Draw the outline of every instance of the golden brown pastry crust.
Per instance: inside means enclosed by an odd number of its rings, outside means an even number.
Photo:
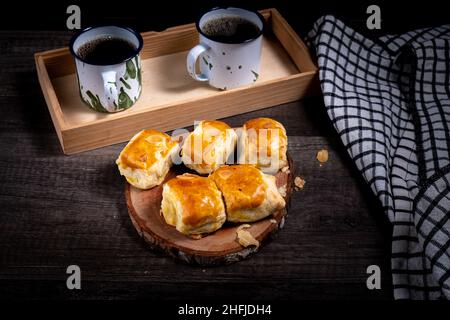
[[[147,129],[141,131],[136,137],[129,142],[120,154],[120,159],[121,163],[131,168],[147,169],[160,159],[157,155],[159,152],[161,157],[165,157],[173,146],[177,145],[177,142],[172,140],[170,136],[164,133],[151,129]]]
[[[265,198],[266,188],[260,171],[252,165],[235,165],[231,166],[223,166],[214,172],[211,176],[221,192],[222,192],[225,199],[227,210],[232,211],[239,209],[252,209],[261,205]]]
[[[223,202],[221,193],[218,189],[213,180],[208,177],[203,177],[191,174],[183,174],[172,179],[165,183],[163,190],[163,197],[161,210],[166,222],[171,225],[175,226],[177,230],[184,234],[190,235],[208,233],[212,232],[220,228],[226,219],[225,208]]]
[[[184,143],[182,149],[182,159],[185,165],[201,174],[209,174],[224,164],[229,156],[234,150],[237,138],[234,130],[225,123],[221,121],[213,120],[204,120],[199,123],[193,132],[189,134]]]
[[[282,124],[275,120],[270,118],[256,118],[248,121],[243,125],[242,132],[239,142],[239,163],[244,164],[254,164],[264,172],[273,174],[283,167],[287,166],[287,157],[286,155],[288,142],[285,128]]]
[[[223,166],[216,170],[211,176],[224,197],[227,214],[227,220],[234,222],[250,222],[259,220],[268,216],[285,207],[285,202],[283,198],[279,193],[275,183],[275,177],[266,175],[253,165],[244,165]]]
[[[125,176],[128,182],[134,186],[141,189],[147,189],[155,186],[161,183],[170,168],[172,164],[172,157],[178,150],[178,142],[174,141],[167,134],[151,129],[146,130],[142,130],[133,137],[121,152],[116,162],[119,168],[120,173]]]

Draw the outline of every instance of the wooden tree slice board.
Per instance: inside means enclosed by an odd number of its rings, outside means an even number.
[[[237,237],[237,229],[240,224],[226,222],[221,229],[198,240],[189,237],[178,232],[174,227],[167,224],[160,212],[163,184],[148,190],[140,190],[126,183],[125,194],[129,215],[137,231],[151,247],[159,249],[171,256],[188,263],[205,266],[227,264],[241,260],[256,252],[275,232],[283,227],[293,185],[293,169],[292,160],[288,153],[289,169],[286,173],[279,171],[276,175],[277,187],[286,186],[286,208],[285,208],[262,220],[250,223],[251,227],[247,229],[260,243],[259,247],[252,246],[244,247],[239,244]],[[190,171],[185,166],[173,166],[166,177],[164,183],[177,175]]]

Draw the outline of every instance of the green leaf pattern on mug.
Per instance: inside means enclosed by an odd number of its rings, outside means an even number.
[[[128,75],[131,79],[135,79],[136,77],[136,69],[135,64],[134,64],[132,59],[131,59],[126,62],[126,75]]]
[[[120,91],[118,99],[118,107],[121,109],[125,109],[131,107],[131,106],[133,103],[133,101],[129,96],[124,90],[123,88],[120,88]]]
[[[204,62],[209,69],[210,70],[212,69],[213,65],[209,62],[208,61],[204,56],[202,57]],[[208,57],[210,58],[209,55]]]
[[[259,76],[259,74],[252,70],[250,71],[253,73],[254,77],[255,77],[253,81],[255,82],[258,78]]]
[[[103,106],[101,103],[98,95],[94,95],[90,90],[87,90],[86,93],[89,97],[90,98],[90,102],[88,101],[86,101],[93,109],[99,112],[108,112]]]
[[[120,89],[118,97],[118,101],[112,101],[116,111],[122,110],[126,109],[130,107],[136,102],[140,95],[142,83],[141,68],[139,61],[139,57],[137,55],[135,58],[127,61],[125,67],[125,72],[123,76],[118,79],[124,85],[120,87]],[[84,93],[90,98],[88,99],[82,98],[91,108],[98,112],[102,112],[106,113],[108,111],[102,104],[98,94],[95,94],[88,90]],[[137,81],[139,88],[139,96],[131,99],[129,95],[124,88],[131,91],[132,87],[130,84],[130,81]],[[108,82],[108,83],[119,88],[119,83],[115,82]],[[111,86],[109,90],[112,95],[112,90]],[[84,89],[80,86],[79,84],[80,89]]]
[[[142,82],[141,76],[142,78],[141,71],[141,67],[139,61],[139,56],[136,56],[135,58],[137,73],[137,80],[139,84],[140,87]]]
[[[126,88],[130,90],[131,88],[131,87],[121,76],[120,80]]]

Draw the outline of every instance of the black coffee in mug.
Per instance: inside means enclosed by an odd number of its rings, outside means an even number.
[[[228,90],[241,86],[253,84],[259,78],[262,45],[265,21],[263,16],[257,12],[235,7],[215,8],[202,15],[196,23],[196,28],[199,34],[199,43],[189,51],[186,61],[186,69],[190,76],[195,80],[208,83],[212,87],[222,90]]]
[[[256,38],[259,34],[260,30],[257,25],[250,21],[242,17],[238,16],[228,15],[219,17],[210,19],[203,24],[201,28],[205,35],[211,39],[218,42],[237,43]]]
[[[135,55],[136,50],[135,46],[126,40],[120,38],[110,37],[101,37],[89,41],[84,44],[77,50],[77,54],[85,61],[90,64],[98,64],[107,65],[119,63],[132,56]]]

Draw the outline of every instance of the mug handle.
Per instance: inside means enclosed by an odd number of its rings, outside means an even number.
[[[196,80],[199,81],[209,81],[208,77],[204,74],[198,74],[196,71],[196,63],[200,55],[210,49],[209,47],[201,43],[196,46],[190,50],[187,56],[187,70],[191,77]]]
[[[109,112],[115,111],[118,107],[118,94],[116,77],[117,75],[116,71],[106,71],[102,73],[102,75],[104,86],[104,95],[106,98],[108,102],[107,108]],[[116,102],[117,106],[114,106],[114,102]]]

